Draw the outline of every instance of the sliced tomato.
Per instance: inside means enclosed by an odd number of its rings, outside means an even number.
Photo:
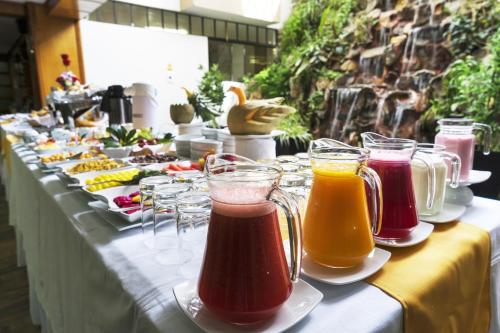
[[[182,169],[180,170],[187,171],[193,170],[192,167],[192,166],[190,163],[189,165],[183,164],[179,164],[178,167]]]
[[[200,163],[195,162],[191,162],[191,170],[196,170],[201,171],[201,167]]]
[[[169,164],[168,169],[174,171],[183,171],[183,169],[181,167],[174,163],[170,163],[172,164]]]

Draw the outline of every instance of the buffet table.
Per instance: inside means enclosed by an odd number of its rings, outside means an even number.
[[[24,146],[13,144],[9,158],[12,164],[12,171],[9,175],[2,164],[2,180],[6,187],[10,211],[10,224],[15,227],[18,243],[19,264],[27,266],[30,285],[30,306],[33,322],[42,325],[43,332],[191,332],[200,330],[179,310],[172,293],[172,287],[185,280],[182,266],[162,266],[156,263],[153,252],[144,245],[140,230],[134,229],[119,232],[88,206],[90,198],[81,191],[69,189],[56,175],[44,173],[29,162],[35,155]],[[289,331],[296,332],[401,332],[403,323],[403,311],[400,303],[377,288],[365,282],[342,286],[329,286],[306,278],[304,279],[324,294],[322,302],[303,320]],[[490,332],[500,332],[500,201],[475,197],[472,205],[461,219],[463,223],[473,224],[489,232],[491,241],[491,315]]]

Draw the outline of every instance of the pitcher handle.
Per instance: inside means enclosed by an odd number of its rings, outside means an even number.
[[[450,187],[455,188],[459,186],[460,175],[461,171],[461,161],[460,157],[456,154],[444,151],[441,154],[443,158],[449,160],[451,164],[452,170],[451,178]]]
[[[358,170],[357,175],[363,178],[369,186],[371,191],[371,201],[372,221],[372,232],[375,236],[379,234],[382,226],[383,208],[383,197],[381,181],[377,173],[372,169],[362,164]],[[378,198],[378,206],[377,203],[377,196]]]
[[[291,275],[290,277],[292,282],[297,282],[299,279],[299,275],[301,270],[302,250],[301,220],[297,202],[293,197],[284,191],[277,187],[274,187],[267,198],[282,208],[285,213],[287,221],[290,242],[291,266]]]
[[[427,195],[426,206],[429,210],[433,207],[436,191],[436,177],[435,168],[429,157],[424,153],[417,153],[413,157],[413,158],[422,162],[426,166],[427,170],[427,179],[428,183],[427,190],[428,188]]]
[[[474,123],[473,125],[473,129],[482,131],[483,133],[483,154],[487,156],[490,152],[492,131],[491,126],[485,124],[479,123]]]

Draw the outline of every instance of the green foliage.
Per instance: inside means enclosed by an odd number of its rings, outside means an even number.
[[[133,129],[129,132],[125,127],[121,126],[115,129],[110,127],[106,128],[106,130],[110,136],[105,138],[102,138],[101,141],[104,144],[105,148],[118,147],[130,146],[136,144],[139,138],[137,135],[137,130]]]
[[[221,107],[224,97],[224,93],[222,85],[223,78],[223,74],[219,71],[218,66],[214,64],[203,75],[197,92],[191,92],[186,90],[188,101],[194,108],[196,116],[200,117],[205,122],[210,121],[214,127],[218,127],[215,118],[221,114]],[[199,69],[203,69],[201,66]]]
[[[277,138],[284,146],[289,145],[291,141],[301,144],[307,143],[312,137],[309,131],[310,116],[324,105],[324,89],[342,74],[332,69],[347,53],[353,40],[363,41],[367,38],[361,35],[370,28],[365,25],[373,23],[361,18],[357,20],[360,29],[350,31],[346,28],[354,18],[354,12],[359,9],[362,1],[354,0],[297,0],[289,17],[285,23],[281,33],[278,56],[275,62],[246,81],[248,92],[260,94],[261,98],[285,97],[289,103],[299,108],[299,112],[293,114],[284,119],[278,127],[286,133]],[[319,80],[323,81],[322,89],[310,89],[314,82]]]
[[[124,127],[120,126],[119,128],[115,128],[109,127],[105,129],[109,133],[109,137],[103,138],[99,140],[104,144],[105,148],[112,148],[130,146],[137,144],[140,139],[144,139],[148,141],[155,140],[157,144],[163,144],[171,142],[174,136],[170,133],[166,133],[163,137],[157,138],[152,134],[152,128],[133,129],[129,131]]]
[[[291,143],[293,141],[299,145],[307,145],[312,138],[307,127],[303,125],[302,119],[300,117],[299,113],[296,112],[289,115],[279,123],[278,129],[284,131],[284,133],[278,136],[277,139],[284,146],[289,146]]]
[[[314,111],[316,111],[320,109],[322,104],[323,104],[325,99],[324,92],[320,90],[317,90],[311,94],[308,99],[308,109]]]
[[[201,94],[197,93],[193,93],[190,95],[188,95],[188,103],[192,105],[195,111],[195,114],[201,118],[203,122],[210,121],[214,121],[215,117],[220,116],[220,105],[215,104],[211,102],[208,98]]]
[[[301,45],[311,39],[313,39],[316,33],[322,17],[322,12],[325,10],[324,1],[320,0],[302,0],[295,3],[293,10],[283,27],[281,36],[280,47],[280,52],[285,55],[291,54],[297,46]]]
[[[288,67],[281,63],[273,63],[250,79],[247,79],[247,88],[248,92],[260,92],[263,98],[283,97],[288,99],[290,95],[289,80],[291,76],[291,72]]]
[[[198,88],[199,93],[206,97],[210,102],[217,105],[221,105],[223,101],[224,97],[224,93],[222,83],[223,79],[223,75],[218,68],[218,65],[214,64],[209,69],[203,76],[199,85]]]
[[[450,28],[451,51],[455,57],[462,57],[473,54],[485,46],[489,37],[497,31],[500,24],[500,2],[496,0],[473,1],[469,0],[463,2],[461,10],[458,15],[453,18]]]
[[[477,60],[470,56],[463,59],[456,60],[451,66],[444,79],[443,86],[445,92],[444,97],[432,101],[432,108],[427,112],[434,115],[438,118],[451,117],[466,117],[471,118],[478,122],[488,124],[492,127],[494,133],[493,142],[493,150],[500,150],[500,47],[500,30],[489,41],[490,56],[482,61]]]
[[[362,44],[369,43],[372,38],[371,33],[371,29],[373,25],[374,25],[376,21],[372,19],[368,16],[362,13],[362,15],[358,15],[354,18],[353,31],[353,37],[354,41],[358,44]]]

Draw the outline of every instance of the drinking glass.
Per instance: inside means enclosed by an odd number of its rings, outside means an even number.
[[[297,164],[299,168],[299,170],[310,169],[311,169],[311,164],[309,160],[301,160],[297,162]]]
[[[293,163],[281,163],[280,166],[285,174],[294,173],[298,172],[299,171],[299,167],[297,164]]]
[[[301,152],[294,155],[294,156],[300,159],[301,160],[309,160],[309,154],[305,152]]]
[[[191,189],[193,188],[195,184],[205,179],[204,174],[198,171],[186,171],[184,172],[179,172],[174,175],[173,179],[174,179],[173,183],[185,183],[190,185]]]
[[[150,210],[153,208],[153,192],[157,186],[162,185],[169,184],[173,182],[173,178],[169,176],[154,176],[144,178],[139,181],[140,198],[141,218],[141,225],[145,243],[150,249],[154,248],[154,245],[152,241],[153,237],[153,215]]]
[[[182,273],[188,278],[195,277],[199,272],[201,266],[208,228],[212,204],[209,194],[206,192],[188,192],[177,195],[177,221],[176,221],[180,252],[184,257],[184,263],[181,269]]]
[[[290,155],[282,155],[280,156],[279,156],[275,159],[280,163],[284,163],[282,164],[289,163],[295,163],[299,161],[299,157],[294,156]]]
[[[166,255],[165,253],[157,256],[157,257],[162,264],[174,264],[178,263],[177,256],[177,239],[175,227],[177,211],[177,196],[182,193],[189,191],[191,185],[184,183],[172,183],[159,186],[152,193],[154,208],[153,220],[154,240],[154,246],[155,250],[174,253]]]
[[[209,190],[208,186],[208,182],[206,178],[200,178],[200,179],[193,183],[192,184],[192,191],[197,192],[208,192]]]
[[[281,177],[279,187],[284,191],[290,194],[294,198],[297,203],[300,215],[305,216],[306,207],[310,188],[306,184],[306,176],[302,174],[285,174]],[[281,234],[283,239],[288,239],[288,226],[286,216],[283,210],[278,210],[278,215],[280,227]]]

